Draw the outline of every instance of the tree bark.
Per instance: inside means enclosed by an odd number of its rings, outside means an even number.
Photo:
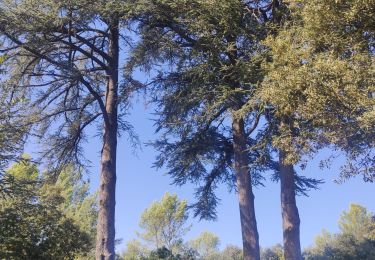
[[[244,122],[242,118],[238,118],[234,115],[232,124],[233,136],[234,162],[234,166],[236,174],[236,181],[239,200],[240,217],[242,233],[243,245],[244,260],[260,260],[259,239],[255,214],[254,197],[252,189],[251,177],[249,171],[249,160],[247,154],[247,140],[244,126]]]
[[[279,155],[280,178],[281,188],[281,202],[283,225],[284,256],[286,260],[302,260],[301,248],[300,243],[300,220],[298,210],[296,203],[295,182],[294,176],[295,172],[293,166],[294,165],[284,164],[286,153],[280,150]]]
[[[119,34],[118,21],[114,21],[110,26],[109,31],[109,48],[108,52],[110,59],[108,63],[108,81],[105,104],[106,112],[104,116],[104,123],[103,146],[101,154],[101,173],[99,193],[99,208],[96,243],[96,260],[115,260],[115,199],[116,177],[116,157],[117,143],[118,121],[118,77],[119,55]]]

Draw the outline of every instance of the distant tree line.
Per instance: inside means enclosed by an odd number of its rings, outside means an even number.
[[[131,260],[142,259],[146,260],[157,259],[188,259],[198,259],[223,260],[228,259],[239,260],[243,259],[242,249],[236,246],[229,245],[222,251],[219,250],[220,240],[218,236],[211,232],[207,231],[202,232],[197,238],[185,241],[184,237],[191,227],[188,223],[188,216],[187,201],[178,199],[177,195],[166,193],[161,200],[153,203],[144,211],[141,217],[140,224],[141,232],[137,232],[139,239],[134,239],[128,242],[125,250],[119,257],[119,259],[126,260]]]
[[[222,250],[219,249],[220,243],[220,238],[212,232],[207,231],[203,232],[196,238],[188,241],[184,241],[184,237],[189,230],[188,221],[188,212],[186,206],[186,201],[182,201],[178,200],[177,196],[166,193],[160,201],[156,201],[146,209],[145,209],[141,217],[140,226],[143,232],[137,233],[139,239],[133,239],[126,244],[126,248],[124,252],[118,256],[118,260],[156,260],[160,259],[179,260],[243,260],[243,254],[240,247],[232,245],[228,245]],[[332,234],[324,229],[316,238],[314,245],[304,249],[302,255],[303,259],[308,260],[358,259],[369,260],[374,259],[375,255],[375,214],[358,204],[351,204],[348,211],[343,211],[338,221],[340,232],[336,234]],[[265,260],[285,260],[284,253],[284,248],[280,243],[274,246],[267,248],[261,248],[260,253],[260,259]],[[173,237],[174,241],[172,244],[168,238]]]
[[[13,165],[5,171],[5,176],[11,177],[14,183],[23,183],[9,195],[0,197],[0,257],[6,259],[93,259],[95,252],[95,239],[97,216],[97,196],[88,192],[89,188],[88,183],[82,180],[81,172],[75,172],[73,167],[67,165],[59,175],[53,177],[45,172],[40,172],[36,164],[32,162],[29,156],[23,155],[21,161]],[[185,236],[190,231],[188,204],[186,200],[179,200],[177,196],[166,192],[161,200],[153,202],[142,214],[139,225],[140,231],[136,233],[138,238],[127,242],[125,251],[115,257],[119,260],[157,260],[161,259],[178,260],[244,260],[242,248],[234,245],[221,246],[219,237],[212,232],[204,231],[196,238],[186,241]],[[357,259],[372,260],[375,256],[375,215],[362,206],[355,204],[351,204],[348,211],[344,211],[341,215],[338,222],[340,233],[334,234],[324,230],[316,237],[314,246],[306,247],[302,254],[304,260]],[[285,260],[283,246],[279,244],[269,248],[260,248],[260,260]]]

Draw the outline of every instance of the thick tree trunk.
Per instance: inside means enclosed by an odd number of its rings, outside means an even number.
[[[284,164],[285,154],[282,150],[279,153],[280,178],[281,186],[281,205],[282,209],[283,229],[284,255],[286,260],[302,260],[302,257],[300,243],[300,220],[298,210],[296,203],[295,184],[294,173],[293,165]]]
[[[232,122],[233,138],[234,160],[234,165],[236,173],[237,187],[239,199],[240,218],[241,222],[243,245],[244,260],[260,260],[259,239],[255,214],[254,195],[252,190],[251,177],[249,173],[249,160],[247,154],[246,136],[243,119],[234,117]]]
[[[115,199],[116,177],[116,161],[117,139],[118,123],[117,119],[118,95],[118,77],[119,55],[119,35],[118,22],[114,22],[110,27],[109,45],[109,49],[108,53],[110,57],[108,75],[108,83],[105,103],[106,113],[104,126],[103,145],[101,156],[101,173],[99,193],[99,208],[96,243],[96,260],[115,260]]]

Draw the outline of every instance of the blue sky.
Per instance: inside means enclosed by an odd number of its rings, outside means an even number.
[[[186,199],[192,203],[194,199],[194,186],[188,185],[181,187],[170,186],[171,180],[162,170],[158,171],[151,167],[156,155],[152,147],[142,146],[142,150],[133,151],[125,135],[119,140],[118,146],[116,222],[116,237],[124,240],[117,248],[121,252],[125,247],[126,241],[137,237],[135,233],[138,229],[138,225],[142,211],[149,206],[152,202],[161,198],[165,192],[175,193],[182,199]],[[325,184],[321,185],[319,190],[309,192],[310,197],[298,197],[297,201],[300,213],[301,223],[301,239],[302,247],[306,247],[312,244],[315,237],[323,228],[333,232],[338,231],[337,221],[341,212],[349,207],[349,203],[358,203],[366,207],[371,211],[375,212],[374,198],[375,194],[374,184],[365,183],[359,178],[352,179],[341,185],[336,184],[332,181],[337,176],[338,166],[342,161],[338,161],[331,169],[322,171],[318,166],[319,160],[328,157],[328,150],[318,154],[303,173],[308,176],[314,176],[325,180]],[[196,237],[203,231],[207,230],[213,232],[219,236],[221,241],[221,247],[230,244],[241,246],[241,239],[238,204],[236,194],[228,192],[227,186],[222,186],[218,191],[221,202],[218,208],[218,218],[216,222],[200,221],[191,217],[192,228],[185,238],[188,239]],[[279,199],[279,184],[267,182],[265,187],[255,188],[256,213],[261,246],[266,247],[282,242],[281,215]],[[137,98],[128,119],[133,125],[142,143],[155,139],[151,110],[146,107],[142,98]],[[93,163],[90,172],[91,186],[92,190],[98,189],[99,181],[99,153],[101,146],[99,139],[90,139],[89,143],[85,146],[86,156]]]

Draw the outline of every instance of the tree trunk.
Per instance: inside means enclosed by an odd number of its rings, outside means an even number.
[[[234,162],[234,166],[236,174],[237,189],[239,198],[240,220],[241,222],[243,245],[244,260],[260,260],[259,239],[255,214],[254,199],[254,195],[252,190],[251,177],[249,171],[249,160],[247,155],[246,134],[244,128],[244,123],[243,119],[234,116],[232,124],[233,136]]]
[[[104,123],[103,146],[101,156],[101,173],[99,193],[99,208],[96,243],[96,260],[115,260],[115,199],[116,177],[116,159],[117,139],[118,123],[117,119],[118,95],[118,77],[119,55],[119,34],[118,21],[114,21],[110,26],[109,33],[109,49],[108,53],[110,57],[108,73],[108,81],[105,104],[106,112],[104,118]]]
[[[301,248],[300,243],[300,220],[298,210],[296,203],[295,184],[294,173],[293,165],[284,164],[285,154],[282,150],[279,154],[280,179],[281,185],[281,205],[282,209],[283,229],[284,255],[286,260],[302,260]]]

